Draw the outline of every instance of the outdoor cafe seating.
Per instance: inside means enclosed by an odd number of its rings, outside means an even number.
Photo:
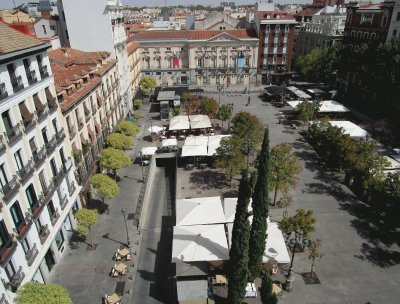
[[[117,261],[130,261],[132,260],[132,256],[128,248],[125,247],[121,249],[118,249],[114,256],[114,259]]]
[[[105,304],[121,304],[121,297],[116,294],[115,292],[114,294],[110,295],[105,295],[104,299]]]
[[[128,265],[122,262],[117,262],[112,269],[111,274],[112,277],[124,276],[127,275],[128,271]]]

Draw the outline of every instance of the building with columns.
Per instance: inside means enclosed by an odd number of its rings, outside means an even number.
[[[105,145],[106,137],[123,116],[123,108],[119,97],[118,82],[118,76],[116,62],[108,52],[86,52],[70,48],[60,48],[49,52],[50,61],[55,80],[55,86],[59,103],[68,131],[70,143],[67,148],[73,156],[76,168],[76,175],[79,183],[82,187],[82,200],[87,201],[86,192],[89,186],[89,178],[96,168],[98,155]]]
[[[117,68],[119,81],[118,85],[122,102],[124,115],[133,110],[131,91],[132,81],[128,63],[127,38],[124,27],[124,8],[119,0],[100,0],[92,1],[70,0],[58,0],[58,10],[60,14],[60,28],[59,35],[61,40],[66,42],[61,45],[89,52],[97,52],[106,51],[110,53],[112,58],[117,61]]]
[[[75,179],[68,134],[56,96],[53,77],[50,67],[47,51],[51,46],[43,41],[13,29],[1,21],[0,23],[0,160],[0,303],[11,303],[18,288],[23,284],[31,281],[46,282],[53,267],[61,258],[71,236],[75,222],[73,211],[80,206],[78,198],[80,188]]]
[[[128,58],[128,63],[130,74],[130,78],[132,79],[131,92],[131,96],[135,96],[139,89],[139,85],[141,73],[140,52],[139,44],[133,41],[132,38],[128,38],[127,48]]]
[[[208,85],[225,87],[241,85],[255,84],[257,77],[258,39],[254,31],[242,29],[238,30],[183,31],[140,32],[131,38],[140,44],[142,76],[151,76],[155,78],[159,86],[189,85]]]

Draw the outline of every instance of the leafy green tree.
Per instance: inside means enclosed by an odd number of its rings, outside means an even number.
[[[322,258],[321,245],[321,240],[317,239],[315,240],[309,240],[309,242],[307,245],[308,255],[308,259],[311,260],[311,268],[310,273],[312,278],[314,275],[314,268],[315,260],[318,259]]]
[[[70,297],[67,289],[60,285],[56,284],[43,284],[35,282],[28,282],[18,289],[17,294],[17,304],[44,304],[42,303],[51,304],[71,304],[73,303]]]
[[[104,174],[94,174],[90,179],[90,181],[96,195],[98,195],[101,199],[103,204],[104,204],[105,198],[111,199],[116,197],[119,193],[119,187],[115,180]]]
[[[214,116],[217,114],[219,107],[219,106],[217,102],[214,98],[203,98],[201,101],[200,105],[201,113],[210,116]]]
[[[145,96],[149,96],[151,92],[151,91],[157,84],[154,78],[150,77],[142,77],[139,83],[141,90]]]
[[[267,223],[269,199],[269,182],[268,178],[269,166],[269,131],[267,127],[264,133],[264,137],[260,154],[258,158],[258,169],[257,180],[252,197],[253,218],[249,242],[249,264],[248,262],[249,281],[253,282],[260,272],[262,262],[262,258],[265,250],[267,233]]]
[[[305,125],[310,121],[312,120],[315,115],[313,106],[310,102],[306,101],[301,102],[296,108],[296,115],[298,120],[299,120]]]
[[[129,121],[121,121],[116,127],[117,132],[121,133],[127,136],[135,136],[137,135],[139,131],[139,127],[134,123]]]
[[[186,106],[188,102],[188,98],[189,96],[188,92],[183,92],[180,97],[180,102],[182,106]]]
[[[225,104],[222,104],[217,113],[217,118],[222,121],[222,127],[226,120],[230,119],[232,115],[232,108]]]
[[[133,104],[135,108],[136,110],[137,108],[137,110],[141,108],[143,104],[143,101],[140,99],[135,99],[133,102]]]
[[[108,135],[106,140],[108,146],[116,149],[123,150],[127,149],[132,147],[133,143],[133,142],[132,138],[123,134],[119,133],[112,133]]]
[[[296,209],[296,215],[283,218],[279,224],[279,228],[288,236],[298,229],[301,229],[304,233],[304,238],[308,238],[311,233],[315,230],[314,225],[316,221],[314,214],[312,210]]]
[[[241,142],[239,138],[234,136],[232,137],[222,139],[219,146],[216,151],[216,157],[217,165],[223,169],[225,174],[229,177],[230,181],[230,185],[232,185],[232,181],[233,177],[239,174],[241,169],[244,167],[244,157],[240,149]]]
[[[254,185],[255,175],[246,171],[242,176],[239,188],[238,202],[237,203],[234,223],[232,233],[232,243],[230,251],[230,270],[229,279],[228,302],[234,304],[241,304],[244,298],[246,290],[248,273],[248,261],[249,257],[248,255],[250,231],[249,213],[248,209],[251,196]]]
[[[114,175],[114,179],[116,179],[116,171],[119,169],[127,167],[131,165],[131,161],[128,155],[126,154],[122,151],[117,149],[111,148],[107,148],[103,150],[100,153],[99,157],[101,166],[106,169],[111,170],[113,171]]]
[[[273,205],[275,205],[278,192],[279,191],[287,192],[291,188],[295,187],[297,183],[297,179],[298,175],[301,171],[301,168],[299,164],[298,159],[292,152],[292,147],[288,144],[279,144],[271,149],[270,157],[269,174],[270,187],[274,190],[274,194]]]
[[[80,209],[75,213],[75,217],[77,221],[77,227],[76,231],[77,231],[79,235],[84,236],[90,235],[90,246],[93,247],[93,239],[91,229],[91,227],[97,223],[98,215],[97,210],[93,209],[89,209],[83,208],[81,209]]]
[[[263,134],[264,128],[260,120],[255,116],[247,112],[239,112],[235,114],[232,120],[233,126],[233,133],[237,136],[242,139],[247,139],[258,145],[260,144],[263,138]]]
[[[262,280],[261,288],[261,292],[260,294],[262,303],[265,304],[274,304],[278,303],[278,299],[276,294],[273,291],[273,282],[271,276],[268,272],[266,272]]]

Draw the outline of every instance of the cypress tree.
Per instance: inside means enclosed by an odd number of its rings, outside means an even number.
[[[274,304],[278,303],[278,299],[276,294],[273,291],[272,285],[273,283],[272,279],[269,273],[270,272],[266,272],[262,280],[261,291],[261,300],[263,304]]]
[[[232,243],[230,251],[230,265],[228,297],[228,303],[233,304],[241,304],[245,296],[245,289],[247,284],[248,258],[248,252],[250,231],[249,214],[248,208],[255,180],[254,174],[251,175],[247,170],[242,176],[239,188],[238,202],[237,203],[235,217],[232,234]]]
[[[253,282],[258,275],[262,264],[262,259],[266,244],[266,238],[269,197],[268,184],[269,160],[269,131],[267,127],[265,130],[264,137],[260,154],[258,158],[258,172],[256,185],[252,196],[253,220],[251,228],[249,243],[249,258],[248,267],[249,281]]]

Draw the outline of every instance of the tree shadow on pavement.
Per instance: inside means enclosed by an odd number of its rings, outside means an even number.
[[[190,174],[190,184],[191,184],[197,188],[205,190],[206,189],[222,189],[226,187],[229,182],[224,174],[216,171],[206,170],[202,171],[195,171],[191,173]]]
[[[400,252],[393,250],[389,249],[385,249],[379,246],[371,246],[367,243],[363,243],[362,246],[360,255],[354,255],[359,259],[368,261],[382,268],[386,268],[400,264]]]

